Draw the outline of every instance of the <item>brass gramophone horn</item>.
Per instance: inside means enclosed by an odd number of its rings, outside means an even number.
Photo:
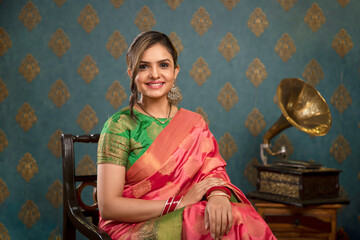
[[[278,86],[276,95],[278,100],[278,104],[282,112],[282,114],[275,124],[263,135],[263,142],[261,145],[261,158],[265,166],[267,163],[267,157],[264,153],[264,150],[271,155],[285,154],[285,149],[279,150],[281,152],[273,153],[270,147],[270,140],[282,131],[289,127],[293,126],[300,130],[305,132],[312,136],[321,136],[327,134],[331,126],[332,120],[328,105],[322,96],[314,87],[300,79],[296,78],[288,78],[282,80]]]

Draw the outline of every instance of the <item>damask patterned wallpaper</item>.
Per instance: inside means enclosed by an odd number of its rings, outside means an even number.
[[[168,34],[178,48],[181,70],[177,82],[183,94],[183,99],[179,106],[201,113],[219,142],[221,153],[228,163],[228,171],[232,181],[245,192],[253,191],[256,177],[253,164],[260,162],[259,147],[263,136],[280,115],[275,96],[277,86],[283,78],[295,77],[303,79],[313,85],[323,96],[329,105],[333,120],[332,128],[325,137],[311,137],[293,127],[283,132],[272,142],[276,149],[282,144],[286,145],[292,160],[314,160],[326,166],[342,170],[340,177],[341,190],[349,197],[351,204],[341,209],[338,216],[338,226],[353,239],[360,239],[360,191],[358,186],[360,181],[360,81],[359,76],[360,60],[360,2],[355,0],[195,0],[83,0],[79,1],[63,0],[41,0],[23,1],[0,0],[0,239],[60,239],[62,226],[62,187],[61,154],[59,136],[63,133],[83,134],[100,132],[103,124],[110,115],[127,105],[129,94],[129,80],[126,73],[125,52],[134,37],[142,31],[153,29]],[[79,151],[78,172],[87,173],[96,171],[96,149],[84,150]]]

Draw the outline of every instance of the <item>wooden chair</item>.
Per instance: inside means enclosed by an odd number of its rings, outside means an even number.
[[[62,134],[61,138],[62,150],[63,181],[63,239],[70,240],[76,239],[76,229],[78,231],[89,239],[100,240],[111,240],[110,236],[104,231],[97,227],[99,219],[99,213],[96,201],[96,185],[97,175],[76,175],[75,170],[75,154],[74,143],[97,143],[99,139],[99,134],[76,136],[69,134]],[[81,193],[84,188],[89,185],[94,187],[94,204],[90,206],[86,205],[81,198]],[[76,183],[80,183],[78,187]]]

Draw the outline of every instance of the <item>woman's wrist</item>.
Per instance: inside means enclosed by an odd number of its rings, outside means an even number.
[[[165,203],[162,211],[160,216],[162,216],[168,213],[175,211],[179,205],[183,197],[178,195],[179,196],[169,197]]]
[[[207,200],[211,199],[213,197],[225,197],[229,200],[230,200],[230,196],[226,193],[220,190],[216,190],[212,192],[207,196]]]

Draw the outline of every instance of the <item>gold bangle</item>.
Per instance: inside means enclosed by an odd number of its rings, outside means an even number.
[[[221,192],[217,192],[215,193],[211,193],[207,198],[208,201],[211,197],[216,196],[224,196],[228,198],[228,200],[230,200],[230,196],[228,194]]]

